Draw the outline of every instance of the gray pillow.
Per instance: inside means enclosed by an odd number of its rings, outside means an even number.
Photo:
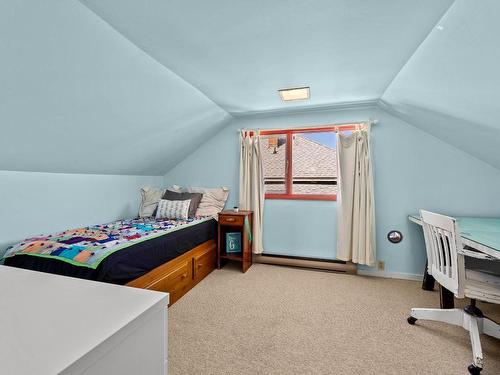
[[[173,192],[175,191],[166,190],[162,198],[162,199],[167,200],[172,200],[170,201],[178,200],[182,201],[190,199],[191,201],[189,208],[188,215],[190,217],[196,217],[196,212],[202,198],[203,194],[201,193]]]

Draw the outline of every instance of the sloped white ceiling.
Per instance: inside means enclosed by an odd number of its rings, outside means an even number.
[[[382,102],[385,108],[425,131],[495,166],[500,169],[500,48],[500,0],[457,0],[418,49],[383,95]]]
[[[330,105],[336,103],[379,99],[390,82],[451,4],[451,0],[380,0],[374,1],[354,0],[191,0],[81,0],[88,6],[134,43],[199,89],[229,112],[237,114],[273,110]],[[311,99],[306,102],[282,103],[276,91],[281,88],[304,85],[311,87]]]
[[[0,128],[0,170],[37,171],[83,173],[161,175],[204,141],[206,137],[224,125],[229,115],[199,91],[139,49],[78,1],[45,0],[41,1],[0,1]]]
[[[43,1],[0,1],[0,128],[0,169],[9,170],[84,173],[162,175],[227,123],[233,114],[310,108],[379,99],[384,108],[420,128],[499,168],[500,123],[499,119],[500,88],[500,22],[500,2],[495,0],[384,0],[371,2],[359,0],[278,0],[274,1],[196,0],[49,0]],[[282,104],[276,92],[280,87],[311,85],[311,101]]]

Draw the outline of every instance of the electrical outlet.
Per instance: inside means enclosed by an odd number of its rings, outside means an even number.
[[[378,270],[383,271],[385,268],[385,262],[381,260],[380,259],[377,263]]]

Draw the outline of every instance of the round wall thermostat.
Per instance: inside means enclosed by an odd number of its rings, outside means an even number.
[[[387,235],[387,239],[392,243],[398,243],[402,241],[403,237],[402,233],[401,232],[396,230],[391,230]]]

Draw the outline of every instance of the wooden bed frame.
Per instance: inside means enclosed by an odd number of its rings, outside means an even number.
[[[215,240],[209,240],[176,258],[154,269],[140,277],[133,280],[126,284],[128,286],[165,292],[170,293],[170,298],[169,307],[215,269],[216,265],[216,257],[217,245]]]

